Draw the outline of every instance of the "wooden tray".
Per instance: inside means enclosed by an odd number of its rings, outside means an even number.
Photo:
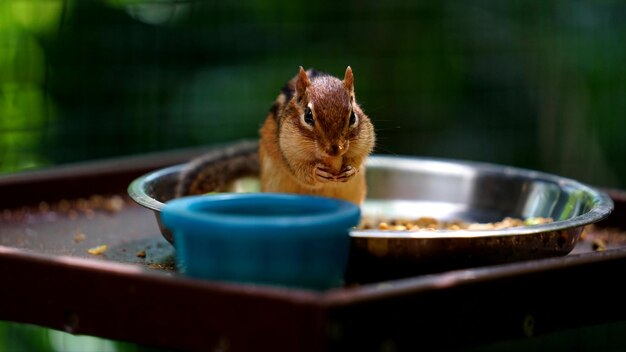
[[[206,151],[201,148],[60,167],[47,170],[0,177],[0,275],[4,282],[0,295],[0,319],[35,324],[78,334],[85,334],[161,347],[189,350],[263,351],[268,350],[302,351],[458,348],[604,323],[626,320],[626,306],[614,303],[610,309],[598,309],[594,302],[620,302],[626,291],[619,282],[626,265],[626,193],[609,189],[616,208],[611,215],[589,231],[572,253],[564,257],[460,270],[319,292],[272,287],[218,283],[185,278],[174,270],[173,247],[161,237],[153,214],[128,199],[125,189],[132,180],[149,171],[183,162]],[[90,254],[89,250],[105,244],[108,250],[99,255]],[[593,247],[606,246],[607,250],[597,252]]]

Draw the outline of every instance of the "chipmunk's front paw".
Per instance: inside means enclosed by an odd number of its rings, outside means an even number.
[[[319,163],[315,165],[314,171],[314,175],[315,179],[319,182],[325,183],[331,181],[335,181],[335,175],[332,174],[330,169],[324,164]]]
[[[357,172],[358,171],[357,169],[353,167],[348,165],[343,168],[339,174],[335,176],[335,181],[342,182],[346,182],[350,180]]]

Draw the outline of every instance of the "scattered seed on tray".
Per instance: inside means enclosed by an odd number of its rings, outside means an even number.
[[[88,249],[88,253],[94,255],[102,255],[108,248],[108,246],[106,245],[102,245]]]
[[[146,258],[146,252],[142,250],[136,253],[136,255],[137,257],[142,258]]]
[[[43,201],[41,201],[38,206],[39,211],[42,212],[48,212],[50,210],[50,206],[47,202]]]
[[[79,243],[85,240],[86,239],[86,235],[84,233],[80,232],[76,233],[73,239],[75,243]]]
[[[46,214],[51,212],[65,215],[71,220],[75,220],[80,216],[84,216],[88,219],[95,219],[96,211],[100,210],[108,212],[112,214],[120,212],[124,207],[126,203],[124,198],[119,195],[104,196],[95,194],[88,198],[68,199],[63,199],[53,202],[42,201],[31,207],[27,206],[11,209],[0,209],[0,220],[22,221],[28,216],[40,214]]]
[[[103,204],[103,208],[107,211],[111,212],[112,213],[116,213],[122,210],[124,206],[124,201],[121,196],[115,195],[105,200]]]
[[[599,239],[594,239],[591,244],[591,246],[592,250],[597,251],[605,251],[607,248],[606,244],[603,240]]]

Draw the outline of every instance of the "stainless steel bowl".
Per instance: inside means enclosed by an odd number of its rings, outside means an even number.
[[[516,218],[549,217],[556,220],[552,223],[495,230],[446,230],[417,232],[372,230],[351,230],[352,243],[351,256],[360,269],[351,274],[359,280],[360,272],[367,272],[368,278],[385,277],[400,276],[458,268],[566,255],[573,249],[585,226],[598,221],[609,215],[613,208],[612,200],[604,193],[574,180],[535,171],[483,163],[450,160],[374,155],[369,158],[367,166],[368,195],[362,210],[363,215],[368,217],[413,218],[428,216],[443,220],[460,220],[472,222],[495,222],[508,216]],[[172,198],[179,173],[185,165],[177,165],[139,177],[129,187],[129,194],[139,204],[154,211],[165,238],[172,243],[171,234],[161,225],[159,213],[165,202]],[[250,188],[250,180],[234,179],[230,191],[237,191],[247,182]]]

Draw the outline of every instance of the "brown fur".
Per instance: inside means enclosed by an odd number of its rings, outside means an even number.
[[[260,131],[261,136],[259,149],[261,190],[265,192],[298,193],[334,197],[361,204],[366,196],[365,169],[365,162],[375,143],[375,137],[373,125],[354,99],[354,79],[352,71],[348,66],[343,81],[328,75],[318,75],[312,71],[305,72],[301,66],[300,71],[277,98]],[[309,126],[302,120],[306,106],[311,106],[314,118],[314,126]],[[353,110],[359,120],[354,127],[349,126],[350,115]],[[292,96],[288,102],[286,93]]]

